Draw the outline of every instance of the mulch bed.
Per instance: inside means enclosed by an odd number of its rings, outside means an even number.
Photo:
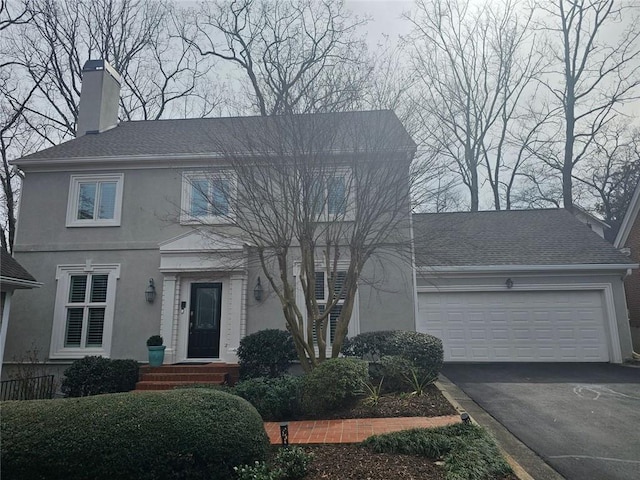
[[[425,457],[410,455],[375,453],[357,444],[324,444],[300,446],[306,451],[313,454],[313,460],[305,480],[387,480],[391,479],[416,480],[445,480],[445,472],[442,462]],[[454,415],[458,413],[455,409],[434,385],[429,385],[422,396],[403,394],[391,394],[382,396],[378,404],[374,406],[367,404],[365,399],[361,399],[351,407],[322,416],[323,419],[373,418]],[[517,480],[515,474],[493,480]]]
[[[378,480],[401,479],[409,480],[418,479],[440,480],[445,478],[443,468],[427,458],[408,455],[374,453],[363,447],[351,444],[342,444],[340,445],[329,445],[305,446],[304,450],[313,454],[313,460],[305,480]]]
[[[366,399],[360,399],[355,404],[348,408],[322,415],[322,419],[378,418],[401,417],[425,417],[451,415],[457,414],[456,410],[442,394],[435,385],[429,385],[421,396],[406,394],[391,394],[382,396],[378,404],[374,406],[367,404]]]

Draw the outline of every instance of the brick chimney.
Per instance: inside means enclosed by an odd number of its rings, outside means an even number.
[[[94,133],[101,133],[118,125],[118,118],[120,87],[120,75],[106,60],[88,60],[83,67],[82,74],[82,83],[76,137]]]

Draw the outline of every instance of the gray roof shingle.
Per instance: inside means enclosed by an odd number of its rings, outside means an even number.
[[[100,157],[126,157],[130,156],[235,153],[263,153],[265,144],[272,146],[276,151],[288,142],[295,141],[298,147],[302,142],[332,151],[357,149],[373,143],[378,151],[412,150],[416,146],[392,110],[379,111],[350,112],[262,117],[232,117],[121,122],[117,127],[99,134],[88,134],[27,156],[23,159],[66,159]],[[294,135],[302,140],[291,140]]]
[[[13,279],[36,282],[36,279],[23,267],[3,248],[1,248],[0,267],[0,276],[4,279]]]
[[[421,266],[450,266],[454,267],[471,266],[538,265],[630,264],[630,260],[564,209],[543,210],[498,211],[428,214],[417,214],[413,215],[416,252],[416,265]]]

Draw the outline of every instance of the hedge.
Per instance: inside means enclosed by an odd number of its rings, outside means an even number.
[[[367,363],[361,360],[350,358],[333,358],[323,362],[306,375],[303,381],[301,406],[303,413],[313,416],[346,407],[362,394],[363,386],[369,379]]]
[[[235,385],[232,392],[250,402],[258,411],[265,421],[274,421],[289,420],[297,417],[300,411],[299,400],[303,377],[297,376],[286,375],[278,378],[265,378],[263,377],[244,380]]]
[[[126,392],[134,389],[139,376],[139,366],[135,360],[113,360],[99,356],[87,356],[74,361],[64,372],[65,377],[61,386],[62,392],[71,397],[79,397],[110,393]]]
[[[239,358],[240,374],[241,379],[261,377],[277,377],[286,374],[292,361],[298,357],[291,334],[286,331],[275,329],[265,329],[241,338],[237,353]]]
[[[2,409],[2,474],[5,479],[83,480],[88,478],[99,480],[175,478],[213,480],[231,478],[233,466],[261,461],[266,457],[268,442],[261,417],[248,402],[236,396],[213,390],[200,389],[159,392],[138,392],[65,399],[5,402]]]

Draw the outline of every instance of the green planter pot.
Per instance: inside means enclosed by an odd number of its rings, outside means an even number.
[[[166,346],[162,345],[163,346],[148,346],[149,365],[153,367],[157,367],[162,365],[164,360],[164,354]]]

